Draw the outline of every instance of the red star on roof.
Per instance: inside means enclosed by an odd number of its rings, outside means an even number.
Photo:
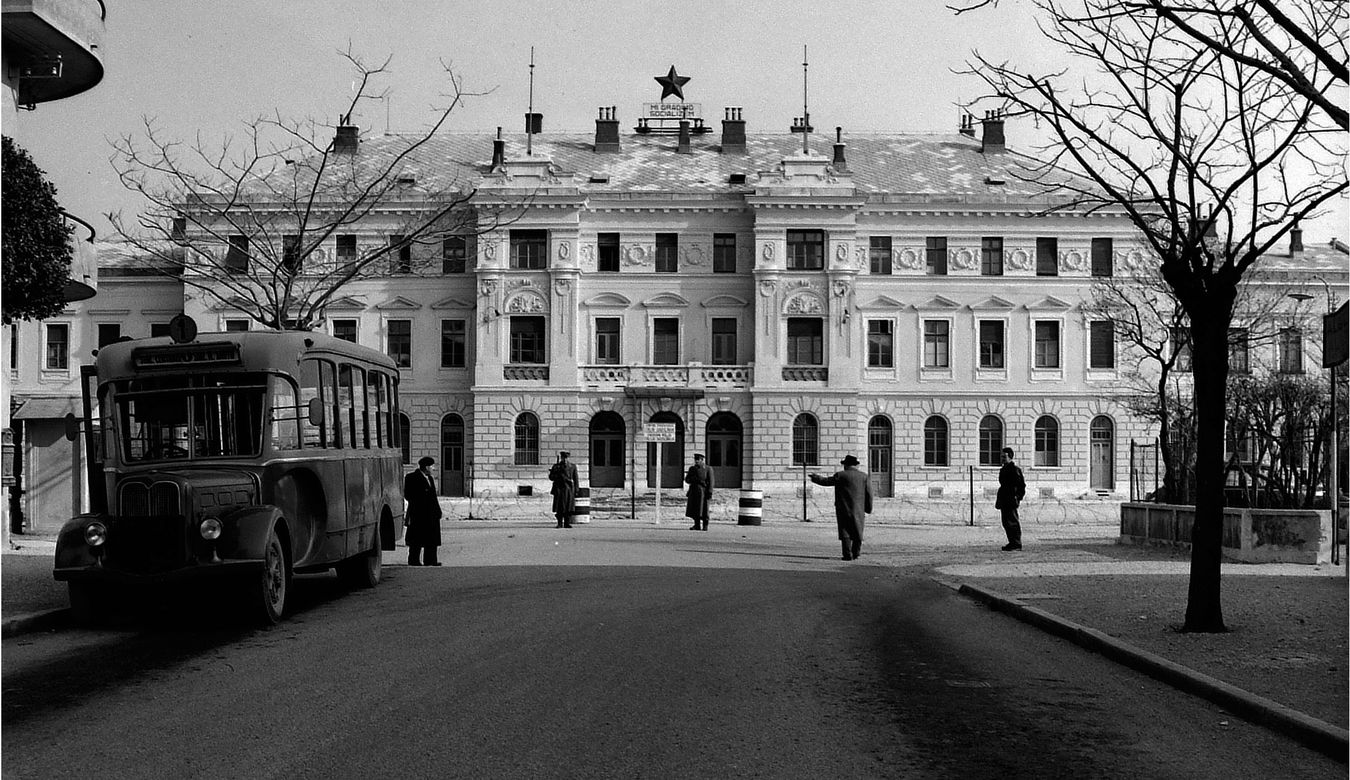
[[[679,76],[672,64],[667,75],[654,77],[655,80],[662,85],[662,90],[661,101],[671,95],[676,95],[681,101],[685,101],[682,89],[683,85],[689,81],[691,77]]]

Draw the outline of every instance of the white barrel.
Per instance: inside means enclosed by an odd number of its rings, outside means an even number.
[[[589,486],[579,486],[576,493],[574,504],[574,512],[572,518],[572,523],[589,523],[591,510],[591,498]]]

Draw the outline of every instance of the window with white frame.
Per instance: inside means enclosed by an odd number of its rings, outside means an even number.
[[[1045,415],[1037,419],[1034,426],[1034,465],[1044,467],[1059,467],[1059,423],[1053,416]]]
[[[224,328],[225,332],[246,332],[250,330],[250,320],[246,319],[226,319],[224,322]]]
[[[655,237],[655,246],[654,269],[657,273],[675,273],[679,272],[678,259],[678,235],[674,233],[658,233]]]
[[[870,273],[876,275],[892,275],[892,241],[890,236],[870,236],[869,241],[869,257]]]
[[[1114,369],[1116,365],[1115,330],[1113,321],[1091,321],[1089,325],[1089,369]]]
[[[332,334],[336,338],[353,343],[357,343],[358,339],[358,321],[355,319],[332,319]]]
[[[1290,327],[1281,330],[1278,337],[1278,350],[1279,372],[1286,374],[1300,374],[1304,372],[1303,361],[1303,339],[1301,329]]]
[[[736,318],[713,317],[711,321],[711,364],[716,365],[736,365],[738,361],[738,330]]]
[[[1039,369],[1057,369],[1061,367],[1060,352],[1060,323],[1056,321],[1035,321],[1034,326],[1034,358],[1033,367]]]
[[[446,368],[464,368],[467,364],[467,321],[463,319],[446,319],[441,321],[441,367]]]
[[[621,361],[621,321],[619,317],[597,317],[595,321],[595,359],[598,365],[618,365]]]
[[[539,421],[537,416],[531,412],[523,412],[517,416],[514,426],[514,465],[539,465],[540,439]]]
[[[980,421],[978,430],[979,438],[979,462],[981,466],[1001,466],[1001,459],[1000,454],[1003,448],[1003,421],[995,415],[986,415]]]
[[[509,342],[510,346],[509,359],[510,364],[546,364],[545,318],[541,316],[511,316],[510,321]]]
[[[823,268],[825,249],[825,234],[823,230],[787,230],[786,234],[787,246],[787,269],[792,270],[819,270]]]
[[[792,465],[796,466],[805,465],[815,465],[819,464],[818,449],[818,423],[815,417],[808,413],[801,413],[794,419],[792,427]]]
[[[1003,259],[1003,237],[984,237],[981,241],[981,275],[990,276],[1002,276],[1004,272]]]
[[[412,320],[399,320],[387,320],[386,325],[386,352],[401,369],[411,367],[412,344]]]
[[[1057,239],[1053,237],[1037,237],[1036,242],[1036,275],[1041,276],[1058,276],[1058,246]]]
[[[979,330],[979,368],[984,369],[1005,369],[1005,330],[1003,320],[982,320],[978,322]]]
[[[946,419],[940,416],[935,415],[927,418],[924,424],[924,465],[941,467],[949,465],[949,425]]]
[[[868,357],[868,366],[875,368],[890,368],[894,366],[894,324],[892,320],[886,319],[874,319],[867,322],[868,333],[867,339]]]
[[[948,275],[948,254],[947,237],[943,236],[927,237],[925,243],[926,275]]]
[[[546,230],[522,230],[511,230],[509,234],[509,259],[510,267],[514,269],[530,269],[534,270],[547,268],[547,247],[548,239]]]
[[[652,319],[652,362],[657,365],[674,365],[680,363],[680,323],[678,318],[672,317],[657,317]]]
[[[820,318],[810,317],[792,317],[787,320],[787,364],[797,366],[815,366],[824,365],[823,340],[823,322]]]
[[[931,369],[939,368],[944,369],[950,367],[950,323],[946,320],[931,319],[923,321],[923,367]]]
[[[713,273],[736,273],[736,235],[732,233],[721,233],[713,235]]]
[[[1228,333],[1228,360],[1230,373],[1237,374],[1250,374],[1249,347],[1249,328],[1229,328]]]
[[[69,370],[70,344],[70,325],[65,323],[46,323],[45,368],[51,370]]]

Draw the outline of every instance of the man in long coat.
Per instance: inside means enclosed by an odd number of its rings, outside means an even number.
[[[575,500],[579,484],[577,470],[574,464],[570,463],[570,452],[562,451],[559,455],[559,459],[550,469],[549,478],[552,483],[551,492],[553,496],[552,510],[557,519],[557,528],[572,528],[572,518],[575,513]]]
[[[1001,452],[1002,465],[999,474],[999,486],[996,496],[995,507],[1001,511],[1001,521],[1009,542],[1002,549],[1004,551],[1022,550],[1020,521],[1018,508],[1025,493],[1025,482],[1022,470],[1014,462],[1014,450],[1006,446]]]
[[[405,540],[409,550],[408,565],[440,566],[437,556],[437,547],[441,545],[440,522],[443,513],[439,503],[431,467],[436,462],[430,456],[419,459],[418,464],[419,468],[405,476],[404,490],[407,507],[405,518],[407,526]]]
[[[687,493],[686,516],[694,520],[694,524],[690,530],[708,530],[709,516],[709,507],[713,486],[713,476],[711,468],[706,465],[703,453],[694,454],[694,464],[688,469],[684,481],[690,486]]]
[[[866,515],[872,513],[873,503],[868,474],[857,468],[860,462],[852,455],[847,455],[840,463],[845,467],[827,478],[814,473],[809,475],[812,482],[825,486],[833,486],[835,490],[835,507],[839,538],[841,542],[843,561],[859,558]]]

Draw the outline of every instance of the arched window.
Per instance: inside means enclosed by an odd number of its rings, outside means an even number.
[[[979,461],[981,466],[1001,466],[1000,452],[1004,446],[1004,437],[1003,422],[997,416],[987,415],[979,422]]]
[[[407,465],[412,463],[410,435],[411,425],[409,415],[400,412],[399,417],[399,428],[400,442],[403,463]]]
[[[532,412],[522,412],[516,419],[514,429],[514,465],[539,465],[539,420]]]
[[[1034,430],[1034,466],[1055,467],[1059,466],[1059,424],[1053,416],[1045,415],[1036,420]]]
[[[927,418],[924,424],[924,466],[949,466],[949,426],[947,420],[943,417],[934,415]]]
[[[795,417],[792,428],[792,465],[815,465],[819,464],[818,441],[818,422],[813,416],[807,413],[802,413]]]

